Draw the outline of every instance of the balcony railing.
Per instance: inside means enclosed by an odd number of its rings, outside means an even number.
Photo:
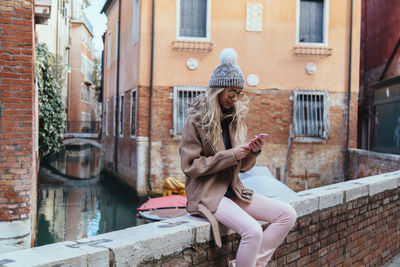
[[[47,22],[50,17],[52,5],[51,0],[36,0],[35,3],[35,19],[37,24],[47,24]]]
[[[66,121],[66,124],[65,133],[91,133],[95,134],[99,133],[101,126],[101,121]]]

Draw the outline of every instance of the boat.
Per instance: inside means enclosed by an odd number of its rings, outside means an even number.
[[[185,196],[179,195],[169,195],[171,196],[166,196],[151,198],[138,208],[137,209],[140,216],[144,218],[149,220],[156,221],[188,215],[188,213],[185,208],[187,200]]]

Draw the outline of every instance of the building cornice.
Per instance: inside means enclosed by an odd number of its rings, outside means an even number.
[[[114,4],[117,1],[115,0],[107,0],[102,9],[100,13],[105,13],[107,16],[107,14],[109,10]]]

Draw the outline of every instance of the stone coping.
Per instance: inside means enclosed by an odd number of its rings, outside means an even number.
[[[21,266],[94,266],[98,267],[109,266],[109,263],[115,261],[116,266],[136,266],[143,261],[156,260],[162,257],[179,253],[184,249],[199,243],[208,242],[211,238],[210,225],[205,219],[189,216],[180,217],[152,223],[103,234],[89,238],[58,243],[0,254],[0,264],[8,267]],[[281,196],[277,198],[290,204],[295,208],[299,217],[321,210],[341,204],[366,196],[371,196],[388,190],[395,189],[400,186],[400,171],[388,173],[339,183],[299,192],[294,195]],[[233,231],[221,226],[221,235],[233,233]]]
[[[400,161],[400,155],[394,154],[384,153],[366,150],[358,149],[349,149],[349,151],[357,154],[361,156],[379,158],[377,159],[396,161]]]

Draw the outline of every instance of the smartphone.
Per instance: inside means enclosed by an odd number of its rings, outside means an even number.
[[[264,139],[269,135],[265,133],[262,133],[260,134],[255,138],[260,139]]]
[[[256,139],[260,139],[264,140],[268,135],[269,134],[263,133],[262,133],[258,135],[257,134]],[[250,145],[251,144],[251,140],[248,144]]]

